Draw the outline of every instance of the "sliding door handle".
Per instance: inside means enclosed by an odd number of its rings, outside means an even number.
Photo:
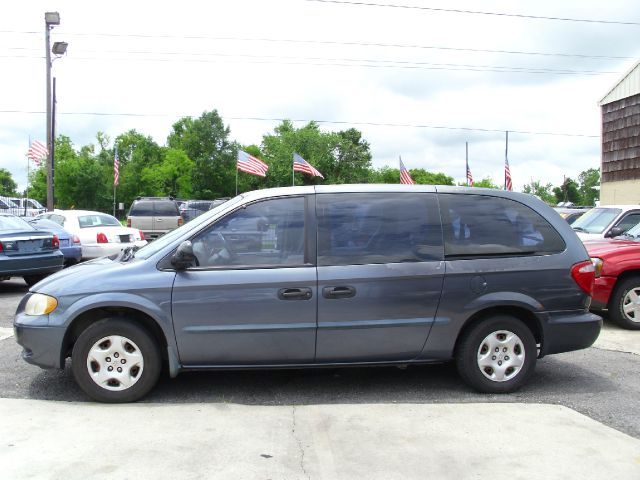
[[[356,288],[349,286],[334,286],[332,287],[324,287],[322,291],[324,298],[330,299],[351,298],[356,295]]]

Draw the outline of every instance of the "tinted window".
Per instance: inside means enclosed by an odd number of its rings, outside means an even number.
[[[172,201],[160,201],[154,203],[155,211],[155,216],[179,216],[178,206]]]
[[[142,201],[136,201],[132,206],[129,213],[129,216],[153,216],[153,201]]]
[[[517,202],[508,199],[481,195],[441,194],[439,197],[441,210],[445,243],[445,256],[468,256],[538,254],[551,253],[563,251],[565,247],[564,241],[555,229],[540,215],[528,207]]]
[[[304,246],[305,242],[304,227],[304,197],[294,197],[268,200],[251,204],[234,212],[218,221],[192,240],[194,252],[201,267],[240,266],[291,266],[304,264]]]
[[[442,235],[435,194],[380,194],[355,193],[317,195],[318,237],[318,265],[342,265],[416,262],[442,259]]]

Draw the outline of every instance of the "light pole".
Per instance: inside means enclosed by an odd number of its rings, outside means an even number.
[[[55,26],[60,25],[60,16],[58,12],[45,12],[45,38],[46,60],[46,124],[47,146],[48,151],[47,160],[47,210],[52,211],[54,207],[54,184],[53,173],[54,151],[53,125],[54,119],[52,115],[52,93],[51,70],[52,65],[51,52],[58,56],[63,55],[66,51],[67,43],[63,42],[55,42],[52,51],[50,48],[50,30]]]

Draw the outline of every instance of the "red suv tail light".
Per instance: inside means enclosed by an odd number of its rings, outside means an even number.
[[[144,233],[140,230],[139,229],[140,239],[140,240],[144,241],[145,239]]]
[[[127,218],[127,227],[131,228],[132,222],[131,223],[131,218]]]
[[[595,268],[592,262],[590,260],[582,262],[573,265],[571,271],[571,275],[574,280],[581,289],[590,296],[592,296],[595,279]]]
[[[183,225],[184,221],[183,218],[179,217],[181,218],[178,218],[178,227]]]
[[[103,233],[98,233],[97,236],[97,243],[108,243],[108,240],[105,234]]]
[[[58,237],[56,236],[58,235],[53,235],[52,242],[52,246],[54,249],[58,249],[60,246],[60,242]]]

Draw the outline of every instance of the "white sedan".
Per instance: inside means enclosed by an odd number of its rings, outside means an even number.
[[[123,226],[115,217],[101,212],[80,210],[56,210],[41,214],[36,218],[46,218],[59,224],[67,230],[80,238],[83,260],[90,259],[117,254],[125,248],[130,246],[141,247],[147,244],[143,234],[140,230]]]

